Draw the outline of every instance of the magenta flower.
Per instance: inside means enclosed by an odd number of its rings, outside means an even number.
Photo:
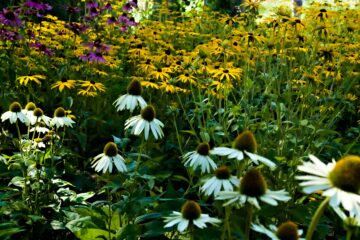
[[[52,6],[46,3],[40,3],[36,1],[32,0],[26,0],[26,3],[25,1],[24,6],[30,8],[35,9],[41,11],[48,11],[52,9]]]
[[[22,24],[22,22],[19,17],[17,11],[13,11],[5,8],[1,13],[0,11],[0,23],[1,23],[5,25],[16,27],[20,27]]]

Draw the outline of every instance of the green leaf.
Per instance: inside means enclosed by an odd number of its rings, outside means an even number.
[[[137,240],[139,235],[141,234],[141,229],[139,225],[132,224],[128,224],[128,225],[121,229],[116,235],[116,239],[119,240],[124,240],[122,239],[131,240]]]
[[[108,239],[109,233],[108,231],[102,229],[92,228],[85,228],[75,232],[73,232],[75,236],[82,240],[86,240],[103,239]],[[110,239],[112,239],[116,235],[110,232]]]
[[[9,184],[10,185],[14,185],[18,187],[24,188],[24,184],[25,182],[23,177],[17,176],[13,178],[12,179]]]
[[[163,215],[159,213],[148,213],[150,214],[145,214],[140,216],[135,219],[135,224],[142,224],[142,223],[150,221],[154,219],[158,219]]]
[[[61,230],[66,229],[63,222],[61,222],[57,220],[53,220],[50,224],[52,228],[52,229],[57,230]]]

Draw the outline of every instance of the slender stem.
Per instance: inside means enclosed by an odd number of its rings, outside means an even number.
[[[253,210],[253,208],[251,204],[247,204],[246,209],[247,207],[247,216],[245,224],[245,238],[246,240],[250,240],[250,228],[252,220]]]
[[[349,228],[347,231],[346,240],[351,240],[352,234],[352,232]]]
[[[231,207],[230,206],[226,206],[225,209],[225,216],[223,228],[223,231],[221,239],[222,240],[228,239],[229,240],[231,239],[231,235],[230,224],[229,219],[231,211]]]
[[[312,238],[312,236],[321,217],[324,211],[327,207],[329,203],[330,199],[328,196],[320,205],[313,216],[308,230],[306,236],[306,240],[311,240]]]

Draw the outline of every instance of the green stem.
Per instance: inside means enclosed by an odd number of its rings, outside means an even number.
[[[250,240],[250,228],[252,220],[253,210],[253,208],[251,204],[247,204],[247,214],[245,229],[245,238],[246,240]]]
[[[311,240],[312,238],[312,236],[321,217],[324,211],[327,207],[329,203],[330,199],[328,196],[320,205],[313,216],[308,230],[306,236],[306,240]]]
[[[346,240],[351,240],[352,235],[352,231],[348,229],[347,231]]]
[[[230,224],[229,219],[231,211],[231,207],[230,206],[226,206],[225,209],[225,216],[223,228],[223,231],[221,239],[222,240],[228,239],[229,240],[231,239],[231,235]]]

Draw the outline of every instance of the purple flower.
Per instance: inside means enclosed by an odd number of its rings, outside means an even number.
[[[108,2],[103,8],[103,9],[108,10],[112,10],[112,7],[110,2]]]
[[[13,11],[8,9],[3,9],[2,13],[1,11],[0,14],[0,23],[2,23],[5,25],[16,27],[20,27],[22,24],[22,22],[19,17],[17,11]]]
[[[6,40],[10,41],[14,41],[18,40],[22,38],[22,36],[15,31],[11,31],[6,29],[0,29],[0,39],[6,41]]]
[[[86,5],[86,7],[90,9],[91,8],[97,8],[98,7],[98,3],[93,1],[88,1]]]
[[[66,23],[65,26],[67,28],[74,32],[76,34],[85,33],[87,28],[88,28],[88,27],[82,24],[74,23]]]
[[[34,43],[30,43],[29,46],[37,49],[41,52],[42,52],[49,56],[54,55],[54,54],[53,50],[45,46],[47,45],[43,44],[42,44],[38,42]]]
[[[119,17],[119,22],[123,24],[126,24],[127,23],[129,19],[126,13],[124,13],[120,16]]]
[[[88,44],[84,44],[84,45],[89,47],[91,51],[94,51],[94,47],[95,48],[95,52],[108,52],[110,49],[111,48],[107,45],[102,43],[100,39],[98,39],[93,42],[89,42]]]
[[[90,17],[95,17],[99,15],[100,14],[100,10],[98,8],[94,7],[93,7],[89,9],[89,13]]]
[[[122,8],[123,11],[130,12],[132,9],[132,5],[131,7],[130,3],[126,3],[128,4],[125,4]]]
[[[102,54],[100,53],[102,52],[90,52],[89,55],[88,60],[90,61],[94,61],[101,62],[105,63],[105,60]]]
[[[112,16],[108,18],[107,23],[107,24],[111,25],[112,24],[119,24],[119,21],[113,16]]]
[[[99,63],[105,63],[106,61],[103,56],[101,52],[91,52],[87,54],[79,57],[81,59],[85,61],[97,61]]]
[[[127,26],[121,26],[120,29],[122,31],[127,31],[128,27],[127,29]]]
[[[26,3],[25,1],[24,6],[30,8],[35,9],[41,11],[48,11],[52,9],[51,5],[50,5],[46,3],[40,3],[35,0],[26,0]]]
[[[128,21],[125,23],[129,26],[137,26],[138,23],[136,23],[134,17],[130,17]]]

